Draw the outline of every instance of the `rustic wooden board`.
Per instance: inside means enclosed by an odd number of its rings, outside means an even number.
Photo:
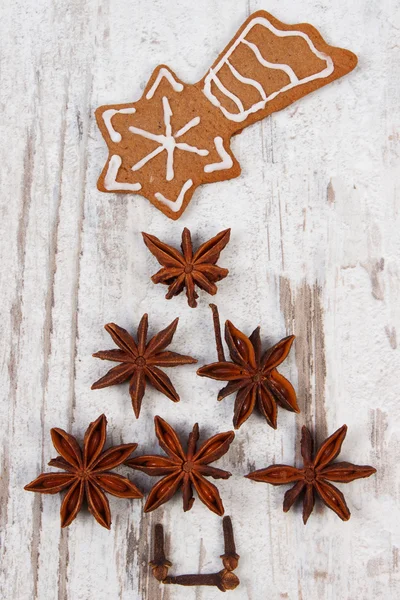
[[[237,434],[232,450],[218,463],[235,474],[219,484],[227,513],[232,515],[241,561],[238,573],[242,584],[229,598],[245,600],[312,599],[392,599],[400,597],[399,550],[400,357],[397,340],[400,312],[399,228],[400,106],[400,1],[371,1],[213,0],[98,0],[90,1],[34,0],[2,3],[0,24],[1,188],[1,391],[1,597],[8,600],[159,600],[213,600],[221,596],[217,589],[163,588],[148,574],[152,525],[162,520],[168,532],[169,555],[179,573],[219,569],[222,543],[220,520],[197,501],[191,512],[183,514],[179,498],[151,515],[143,515],[141,501],[110,500],[113,516],[112,532],[102,529],[88,513],[82,513],[66,531],[59,528],[59,498],[25,493],[22,487],[43,470],[54,453],[48,430],[60,425],[81,437],[88,423],[105,411],[109,421],[110,443],[138,441],[143,452],[155,451],[153,416],[159,413],[183,432],[197,420],[204,436],[231,428],[232,398],[216,404],[217,383],[196,377],[192,365],[170,372],[183,400],[177,406],[153,391],[147,394],[139,421],[134,421],[126,386],[93,392],[89,387],[107,368],[90,354],[110,344],[102,325],[112,320],[132,330],[146,310],[154,331],[181,316],[174,347],[197,356],[201,365],[215,358],[208,298],[203,295],[198,310],[189,309],[183,296],[166,303],[161,287],[149,282],[156,265],[141,241],[142,229],[176,242],[184,225],[191,228],[198,242],[231,225],[233,238],[220,263],[231,270],[216,296],[222,315],[248,332],[261,323],[264,342],[274,342],[292,331],[297,337],[294,351],[283,370],[296,383],[302,412],[298,417],[281,410],[276,433],[255,415]],[[262,7],[287,23],[309,22],[317,26],[328,42],[353,49],[360,57],[358,70],[236,137],[232,147],[244,170],[240,179],[200,188],[180,221],[172,223],[140,197],[100,194],[95,185],[107,153],[93,117],[97,105],[138,99],[155,65],[166,62],[185,81],[197,82],[248,14]],[[346,422],[350,426],[342,458],[377,466],[377,476],[342,487],[353,515],[346,524],[320,505],[304,529],[299,509],[282,513],[283,490],[242,479],[248,470],[296,458],[302,424],[316,426],[319,440]],[[134,472],[131,477],[147,492],[153,481]]]

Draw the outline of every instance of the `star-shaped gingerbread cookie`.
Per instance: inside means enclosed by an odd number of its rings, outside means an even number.
[[[99,107],[96,111],[97,122],[109,148],[109,157],[98,183],[99,190],[106,192],[137,192],[145,196],[153,204],[172,219],[178,219],[187,206],[196,188],[201,184],[224,180],[238,176],[241,170],[229,147],[230,132],[226,125],[226,119],[196,86],[183,84],[169,68],[163,65],[156,68],[145,89],[142,98],[137,102],[129,104]]]

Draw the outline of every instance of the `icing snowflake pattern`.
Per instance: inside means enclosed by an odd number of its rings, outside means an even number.
[[[176,149],[197,154],[204,157],[208,155],[209,151],[205,149],[200,149],[183,142],[177,142],[177,140],[190,130],[200,124],[200,117],[195,117],[189,121],[175,133],[172,132],[171,119],[173,113],[168,98],[164,95],[162,99],[164,118],[165,130],[165,134],[155,134],[134,126],[129,126],[129,131],[134,134],[156,142],[160,145],[157,148],[148,154],[131,167],[133,171],[137,171],[142,168],[145,164],[165,150],[167,154],[166,169],[166,180],[171,182],[174,178],[174,153]]]

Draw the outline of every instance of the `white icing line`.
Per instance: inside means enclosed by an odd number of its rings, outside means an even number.
[[[243,38],[242,42],[250,48],[253,52],[257,58],[261,65],[273,69],[281,70],[285,72],[288,76],[291,83],[297,83],[300,81],[296,75],[293,70],[289,65],[277,63],[273,63],[268,61],[264,59],[258,47],[253,43]]]
[[[157,77],[149,91],[147,92],[146,97],[148,100],[152,98],[160,83],[163,78],[165,77],[176,92],[180,92],[184,89],[184,85],[175,80],[171,72],[167,68],[162,67],[158,73]]]
[[[204,149],[199,149],[186,143],[176,143],[176,148],[189,152],[195,153],[201,156],[208,156],[209,152],[208,150]]]
[[[178,138],[185,134],[188,131],[199,124],[200,122],[200,117],[195,117],[190,121],[183,127],[173,136],[176,138]]]
[[[139,191],[142,187],[140,183],[132,183],[117,182],[116,179],[120,167],[122,163],[122,158],[118,155],[112,155],[109,162],[108,169],[106,175],[104,179],[104,187],[109,191],[120,191],[124,190],[129,191]]]
[[[158,192],[154,194],[155,198],[160,202],[166,205],[170,210],[174,212],[178,212],[181,208],[183,203],[186,192],[192,187],[193,181],[190,179],[185,182],[176,200],[172,201],[166,198],[160,193]]]
[[[266,101],[266,94],[264,89],[259,82],[250,78],[245,77],[239,73],[235,67],[227,60],[226,63],[234,76],[236,78],[243,83],[251,86],[255,88],[260,94],[262,99]]]
[[[209,173],[220,170],[230,169],[233,165],[233,161],[231,157],[225,149],[223,143],[223,138],[219,136],[214,138],[215,147],[221,159],[221,162],[209,164],[204,167],[204,172]]]
[[[213,73],[210,69],[210,73],[212,73],[212,79],[217,86],[223,94],[224,94],[228,97],[235,103],[241,113],[244,111],[244,107],[240,99],[226,88],[217,76],[215,72]]]
[[[212,68],[205,78],[203,92],[212,104],[220,108],[227,119],[236,122],[242,122],[251,114],[265,108],[266,104],[271,100],[280,94],[299,85],[303,85],[313,80],[330,77],[334,70],[334,65],[331,57],[324,53],[317,50],[311,39],[303,32],[295,30],[280,30],[275,27],[264,17],[256,17],[249,22],[243,31],[213,69]],[[252,106],[247,110],[241,110],[238,114],[232,113],[223,107],[217,97],[215,97],[211,90],[211,84],[213,80],[218,86],[216,75],[229,58],[240,43],[244,43],[249,47],[255,46],[259,52],[258,47],[244,38],[255,25],[260,25],[266,28],[279,37],[301,37],[306,41],[313,54],[326,63],[326,68],[319,72],[302,79],[297,79],[289,84],[271,95],[264,100],[257,103]],[[280,68],[284,70],[284,65],[271,63],[268,68]],[[261,60],[268,62],[264,59],[260,53]],[[290,65],[286,65],[287,69],[291,69]],[[260,60],[259,56],[257,55],[258,60]]]
[[[170,124],[170,119],[172,115],[172,111],[167,97],[164,96],[162,99],[164,116],[165,131],[165,135],[170,138],[172,134],[171,122]]]
[[[172,181],[174,178],[174,155],[175,143],[172,137],[166,139],[164,145],[164,149],[166,150],[167,154],[166,177],[166,181]]]
[[[175,141],[172,135],[172,129],[170,119],[171,121],[172,111],[168,99],[165,95],[162,99],[163,107],[165,130],[165,138],[163,144],[163,146],[167,153],[167,161],[166,180],[170,181],[174,179],[174,157]]]
[[[132,126],[130,126],[129,129],[132,133],[139,135],[147,139],[161,143],[163,143],[164,137],[166,136],[154,134],[145,130]]]
[[[139,161],[134,165],[130,168],[134,171],[136,171],[143,167],[147,162],[156,156],[164,150],[164,146],[159,146],[159,147]]]
[[[116,114],[120,113],[121,114],[134,114],[136,111],[136,109],[132,107],[130,108],[125,108],[117,110],[113,109],[109,109],[103,112],[102,117],[110,137],[113,142],[121,142],[122,138],[121,134],[115,130],[112,124],[112,117]]]

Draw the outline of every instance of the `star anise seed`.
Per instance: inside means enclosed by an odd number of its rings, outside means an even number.
[[[188,438],[187,451],[185,452],[175,430],[165,421],[161,417],[155,416],[155,430],[160,446],[169,457],[155,455],[141,456],[125,462],[126,465],[152,476],[164,476],[161,480],[154,485],[146,501],[144,512],[151,512],[172,498],[178,489],[182,488],[184,512],[190,510],[194,501],[192,488],[194,487],[201,501],[213,512],[222,517],[224,508],[217,488],[207,480],[205,476],[210,476],[216,479],[228,479],[232,474],[228,472],[208,465],[221,458],[228,450],[235,435],[233,431],[217,434],[207,440],[196,450],[197,443],[199,438],[199,428],[197,422]]]
[[[151,277],[154,284],[161,283],[169,286],[168,291],[165,297],[169,299],[180,294],[185,287],[189,306],[196,308],[198,295],[195,290],[195,285],[213,296],[218,292],[215,283],[222,280],[228,275],[229,271],[216,265],[221,252],[229,242],[230,236],[230,229],[224,230],[208,241],[202,244],[194,253],[190,230],[184,227],[182,237],[181,252],[161,241],[156,237],[146,233],[142,233],[145,244],[163,268]]]
[[[219,361],[202,367],[196,373],[201,376],[229,382],[218,394],[218,401],[236,392],[233,423],[236,430],[250,417],[256,406],[267,421],[270,426],[276,429],[277,425],[277,404],[287,410],[299,413],[295,390],[289,381],[277,371],[277,367],[285,360],[289,353],[295,336],[286,337],[263,353],[261,348],[260,327],[256,328],[249,338],[234,326],[230,321],[226,321],[225,328],[225,339],[228,346],[232,362],[226,361],[223,352],[222,343],[220,339],[218,311],[215,305],[210,305],[213,309]]]
[[[82,450],[74,437],[58,427],[50,430],[53,444],[60,456],[49,461],[49,465],[63,469],[66,473],[43,473],[33,481],[25,486],[24,490],[48,494],[54,494],[68,489],[61,506],[61,527],[67,527],[74,520],[81,508],[84,499],[86,498],[89,510],[99,524],[108,529],[111,525],[111,514],[108,500],[104,492],[120,498],[142,498],[144,494],[127,478],[110,471],[123,463],[137,447],[136,443],[114,446],[103,452],[106,436],[107,421],[105,415],[101,415],[95,422],[91,423],[86,431]]]
[[[288,511],[304,490],[303,505],[303,521],[305,525],[314,507],[315,494],[345,522],[351,517],[343,494],[334,486],[330,482],[348,483],[357,479],[368,477],[375,473],[376,469],[370,466],[361,466],[346,462],[333,462],[339,454],[347,432],[347,426],[345,424],[325,440],[313,459],[313,441],[308,427],[302,426],[301,452],[304,466],[300,469],[286,465],[275,465],[249,473],[246,477],[255,481],[269,483],[273,485],[281,485],[296,482],[294,486],[286,492],[283,505],[284,512]]]
[[[99,389],[125,382],[129,379],[129,391],[135,416],[139,417],[143,397],[144,397],[147,382],[174,402],[179,402],[180,398],[169,378],[159,367],[175,367],[180,365],[197,363],[197,360],[192,357],[164,350],[171,343],[178,324],[178,317],[166,328],[158,333],[147,342],[148,317],[146,313],[141,320],[137,332],[137,343],[131,335],[124,329],[113,323],[105,325],[106,330],[119,348],[97,352],[92,356],[102,359],[121,363],[92,385],[90,389]]]

